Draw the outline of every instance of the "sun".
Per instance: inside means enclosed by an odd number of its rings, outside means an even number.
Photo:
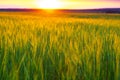
[[[61,4],[58,0],[39,0],[41,1],[37,1],[39,2],[37,3],[39,8],[46,9],[56,9],[60,8]]]

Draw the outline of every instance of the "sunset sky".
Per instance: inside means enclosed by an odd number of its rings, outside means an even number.
[[[53,8],[57,9],[55,8],[59,9],[57,8],[66,9],[84,9],[99,8],[120,8],[120,0],[0,0],[0,8]]]

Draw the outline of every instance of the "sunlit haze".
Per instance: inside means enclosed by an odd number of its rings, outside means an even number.
[[[120,8],[120,0],[3,0],[1,1],[0,2],[0,8],[34,8],[49,9],[84,9],[99,8]]]

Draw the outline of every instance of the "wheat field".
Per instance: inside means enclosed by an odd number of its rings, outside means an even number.
[[[71,13],[49,14],[44,14],[33,12],[30,13],[26,12],[0,12],[0,80],[120,80],[120,14],[113,14],[97,13],[99,14],[93,13]]]

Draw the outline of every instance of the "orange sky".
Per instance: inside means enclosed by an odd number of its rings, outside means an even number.
[[[81,9],[96,8],[120,8],[120,0],[56,0],[55,4],[54,2],[53,4],[54,0],[48,0],[50,1],[46,0],[3,0],[1,1],[0,2],[0,8],[56,8],[69,9]],[[58,5],[57,2],[58,3],[60,3],[59,7]],[[44,3],[41,2],[45,1],[44,2]],[[42,7],[41,6],[42,4]]]

